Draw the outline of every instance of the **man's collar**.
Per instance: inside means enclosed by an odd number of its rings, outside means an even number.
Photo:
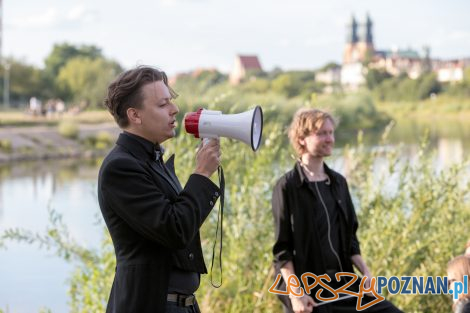
[[[120,135],[118,139],[117,144],[124,146],[130,149],[130,152],[140,159],[149,159],[156,160],[162,158],[164,151],[163,147],[158,144],[159,143],[155,144],[148,140],[142,137],[132,133],[124,131]]]
[[[300,187],[304,182],[308,182],[308,180],[305,175],[304,170],[303,172],[302,167],[299,162],[298,160],[295,164],[294,169],[295,172],[298,179],[297,183],[297,187]],[[323,165],[325,172],[333,183],[335,182],[335,178],[333,173],[331,169],[329,168],[325,162],[323,162]]]

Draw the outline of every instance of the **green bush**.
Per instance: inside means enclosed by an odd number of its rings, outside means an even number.
[[[379,100],[392,101],[414,101],[428,99],[432,94],[436,95],[442,91],[442,86],[437,80],[436,74],[432,73],[424,73],[416,79],[411,79],[406,76],[392,77],[382,77],[378,78],[374,77],[367,77],[368,81],[368,85]],[[371,75],[376,75],[374,71],[370,71]]]
[[[12,144],[11,140],[5,139],[1,139],[0,142],[0,150],[2,150],[4,152],[11,153],[12,151]]]
[[[73,121],[69,120],[64,120],[60,122],[58,126],[58,130],[59,134],[66,138],[71,139],[77,139],[79,134],[79,128],[77,123]]]
[[[423,142],[415,160],[403,162],[400,156],[400,147],[387,152],[379,149],[367,152],[361,143],[356,147],[345,150],[344,156],[349,162],[349,181],[358,202],[359,236],[361,243],[362,253],[369,262],[373,275],[389,276],[446,276],[446,264],[454,256],[462,253],[468,237],[468,222],[470,218],[470,205],[468,195],[470,191],[470,184],[465,180],[467,163],[454,165],[441,171],[437,170],[433,161],[434,153],[425,153],[427,140]],[[387,297],[406,312],[449,312],[453,301],[447,295],[391,295]],[[379,157],[388,161],[379,170],[374,163]]]
[[[114,138],[109,132],[105,131],[99,131],[96,135],[88,136],[82,140],[82,144],[86,147],[90,149],[92,149],[103,150],[108,148],[111,147],[114,142]]]
[[[111,146],[114,142],[114,138],[109,132],[103,131],[99,131],[96,136],[96,142],[95,147],[98,149],[105,149]]]

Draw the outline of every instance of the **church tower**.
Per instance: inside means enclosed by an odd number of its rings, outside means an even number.
[[[361,23],[358,24],[353,16],[351,21],[347,24],[347,35],[343,58],[343,64],[347,64],[360,62],[364,62],[368,60],[373,56],[374,52],[373,36],[372,32],[373,24],[369,14],[367,14],[365,20]]]
[[[358,25],[354,16],[353,14],[350,21],[347,25],[347,29],[346,42],[344,50],[343,59],[343,64],[353,63],[352,56],[353,58],[353,52],[354,48],[358,41],[358,37],[357,32]]]

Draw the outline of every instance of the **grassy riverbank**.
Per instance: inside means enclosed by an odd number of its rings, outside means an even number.
[[[0,128],[5,127],[19,127],[42,126],[57,126],[62,120],[70,121],[81,124],[96,124],[113,122],[112,116],[106,110],[98,110],[96,111],[86,111],[75,114],[69,114],[45,116],[37,116],[21,111],[4,111],[0,112]]]
[[[470,120],[470,98],[462,98],[443,96],[436,96],[438,97],[420,101],[402,101],[376,102],[377,109],[386,113],[395,118],[411,118],[419,120],[427,120],[431,119],[435,120],[444,119],[453,119]]]

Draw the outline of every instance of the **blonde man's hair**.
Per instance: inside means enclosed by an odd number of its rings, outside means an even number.
[[[465,274],[470,282],[470,258],[466,256],[462,255],[460,255],[448,262],[447,270],[448,274],[448,276],[451,271],[455,274],[456,281],[464,282],[464,278]],[[464,295],[466,294],[461,294],[459,298],[459,299],[463,299],[467,298],[470,299],[470,294]],[[454,310],[455,308],[455,303],[454,305]]]
[[[300,108],[295,114],[288,131],[288,136],[293,147],[298,156],[301,156],[305,151],[304,146],[300,144],[299,140],[303,139],[320,128],[326,120],[330,120],[335,127],[336,125],[335,120],[331,114],[327,112],[316,109],[308,108]]]

